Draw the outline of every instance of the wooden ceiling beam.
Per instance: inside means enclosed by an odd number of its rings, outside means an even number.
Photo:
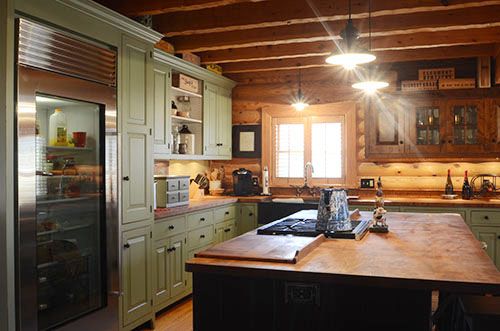
[[[183,12],[199,10],[203,10],[246,2],[253,2],[268,1],[266,0],[172,0],[168,1],[162,0],[147,0],[143,1],[131,0],[96,0],[100,3],[111,8],[116,11],[128,16],[157,15],[161,14]]]
[[[426,60],[433,60],[474,57],[479,56],[492,56],[494,52],[494,44],[485,44],[483,45],[461,46],[439,47],[423,49],[388,51],[382,51],[374,52],[377,57],[377,63],[387,63]],[[328,68],[333,67],[325,62],[325,56],[315,56],[311,57],[261,61],[254,61],[227,63],[223,65],[223,70],[224,74],[229,74],[251,72],[286,70],[295,70],[298,68]],[[236,76],[231,76],[231,78],[239,81]]]
[[[312,23],[253,29],[246,30],[204,34],[169,38],[169,42],[175,45],[178,51],[200,52],[200,51],[272,45],[286,43],[316,40],[331,40],[331,35],[338,36],[339,32],[344,28],[346,21],[333,21],[335,22]],[[384,16],[372,18],[372,31],[374,36],[378,35],[400,33],[416,31],[443,31],[455,29],[464,25],[486,25],[500,22],[500,5],[497,6],[451,10],[444,15],[440,12],[423,12],[412,14],[401,15],[396,18],[390,19]],[[354,24],[360,31],[363,37],[368,35],[368,20],[354,20]]]
[[[416,34],[395,36],[391,38],[381,37],[372,38],[372,51],[416,49],[430,48],[446,46],[469,45],[495,43],[500,39],[500,27],[494,27],[492,28],[463,30],[439,32],[429,32]],[[336,49],[334,42],[330,41],[321,41],[317,42],[308,42],[267,46],[241,48],[200,53],[203,63],[221,63],[264,60],[295,58],[315,56],[327,56],[332,51]]]
[[[272,0],[259,3],[245,2],[222,7],[186,12],[181,15],[177,13],[169,13],[155,16],[153,21],[155,29],[163,33],[168,37],[206,33],[241,30],[258,28],[330,21],[346,20],[348,12],[348,1],[314,0],[316,1],[292,0],[283,1]],[[391,0],[378,0],[373,2],[372,9],[372,17],[401,15],[411,13],[440,11],[444,14],[448,11],[463,8],[470,8],[500,5],[500,0],[479,1],[467,0],[454,0],[451,5],[444,6],[437,0],[401,0],[397,1]],[[356,19],[368,17],[367,1],[354,1],[352,8],[352,17]]]

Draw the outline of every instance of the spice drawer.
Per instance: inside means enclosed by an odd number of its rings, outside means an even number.
[[[186,231],[186,220],[184,216],[170,218],[164,221],[159,221],[154,224],[154,229],[155,237],[158,238],[174,235],[181,233]]]
[[[229,206],[221,207],[214,210],[214,218],[216,223],[227,220],[234,219],[236,216],[236,207],[235,205],[231,205]]]
[[[190,214],[187,217],[187,225],[188,229],[192,229],[204,226],[213,224],[213,212],[210,208],[206,210],[198,213]]]
[[[484,210],[472,210],[470,216],[470,221],[471,225],[500,225],[500,211]]]
[[[213,225],[210,225],[205,227],[190,231],[188,234],[188,249],[192,249],[210,244],[213,240],[214,234],[214,229]]]

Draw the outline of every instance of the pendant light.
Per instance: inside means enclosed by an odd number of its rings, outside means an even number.
[[[369,94],[373,94],[378,90],[389,86],[388,82],[377,80],[373,75],[373,71],[370,64],[369,66],[368,71],[367,78],[363,81],[353,84],[352,87],[363,91]],[[369,0],[369,38],[369,48],[371,52],[371,0]]]
[[[297,95],[297,99],[295,101],[292,105],[292,107],[294,107],[296,111],[302,111],[310,105],[307,103],[306,102],[301,89],[301,71],[299,67],[298,87],[299,86]]]
[[[341,65],[348,70],[355,68],[357,65],[371,62],[375,60],[376,56],[361,48],[358,41],[359,33],[352,21],[351,14],[351,0],[349,0],[349,17],[346,26],[340,33],[342,39],[340,42],[341,46],[340,49],[340,53],[333,53],[326,59],[326,63],[336,65]]]

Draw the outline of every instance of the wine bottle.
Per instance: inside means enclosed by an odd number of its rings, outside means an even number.
[[[462,199],[467,200],[468,200],[472,199],[473,195],[473,191],[472,188],[469,183],[468,176],[468,172],[466,169],[464,177],[464,182],[462,188]]]
[[[447,182],[446,180],[445,190],[445,194],[448,195],[453,195],[454,193],[453,186],[451,178],[451,169],[448,169]]]

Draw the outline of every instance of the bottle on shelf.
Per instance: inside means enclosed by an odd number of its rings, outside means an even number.
[[[466,169],[464,177],[464,182],[462,188],[462,199],[467,200],[469,200],[473,198],[473,190],[469,182],[468,177],[468,172]]]
[[[52,114],[49,119],[49,145],[54,146],[68,146],[67,131],[67,123],[66,116],[60,108],[56,108]]]
[[[451,169],[448,169],[447,179],[445,187],[445,195],[453,195],[454,193],[454,191],[451,176]]]

